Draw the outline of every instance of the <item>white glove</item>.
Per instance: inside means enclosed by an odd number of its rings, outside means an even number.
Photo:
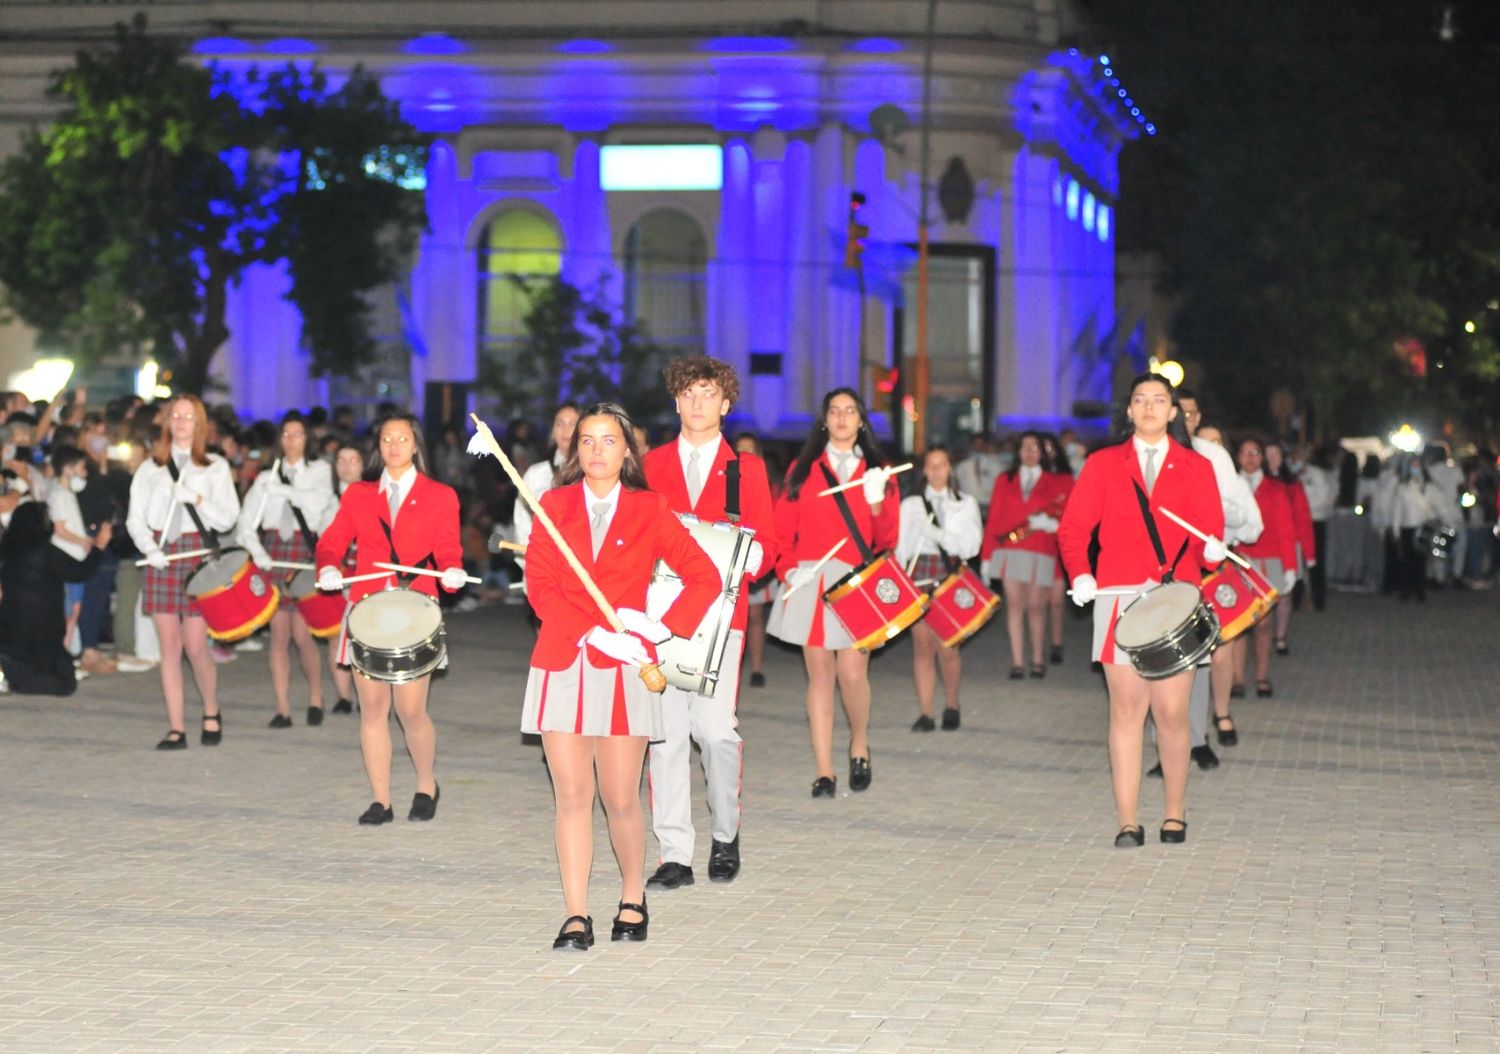
[[[642,611],[626,608],[619,608],[617,614],[623,626],[631,633],[639,635],[654,644],[664,643],[674,635],[662,622],[650,618]]]
[[[1204,562],[1210,564],[1216,564],[1226,559],[1227,551],[1223,541],[1216,537],[1210,536],[1204,543]]]
[[[745,571],[750,578],[758,577],[762,567],[764,556],[764,549],[760,543],[752,539],[750,544]]]
[[[1047,533],[1054,533],[1058,530],[1059,522],[1056,518],[1044,513],[1034,513],[1028,519],[1028,525],[1032,530]]]
[[[1314,568],[1318,566],[1317,561],[1315,560],[1310,560],[1305,562],[1306,566],[1309,570]]]
[[[1076,606],[1083,607],[1095,599],[1098,589],[1097,582],[1094,576],[1090,574],[1083,574],[1074,578],[1072,583],[1071,596],[1073,602]]]
[[[449,592],[455,592],[463,588],[467,581],[466,571],[460,566],[453,566],[443,569],[440,579],[440,583],[443,589]]]
[[[883,501],[886,494],[886,486],[891,474],[889,470],[882,468],[876,467],[867,469],[862,478],[862,493],[867,504],[874,505]]]
[[[805,567],[799,566],[792,569],[787,575],[786,582],[788,589],[799,589],[813,584],[816,578],[816,573],[811,566]]]
[[[168,568],[169,563],[164,552],[159,549],[155,549],[143,555],[149,567],[162,572]]]
[[[1298,575],[1296,569],[1287,569],[1284,573],[1282,592],[1287,595],[1292,592],[1298,580]]]
[[[650,656],[641,640],[629,633],[616,633],[601,627],[595,627],[585,636],[584,641],[606,655],[618,661],[639,667],[647,665],[650,661]]]
[[[260,544],[253,544],[248,547],[255,566],[263,572],[269,573],[274,570],[271,555]]]
[[[337,592],[343,589],[343,577],[339,569],[333,566],[326,566],[319,569],[317,584],[318,589],[325,592]]]
[[[923,525],[921,534],[924,538],[935,543],[941,543],[943,536],[943,528],[934,522],[928,522]]]
[[[174,500],[187,505],[195,505],[199,499],[200,495],[185,483],[179,480],[174,484],[173,491]]]

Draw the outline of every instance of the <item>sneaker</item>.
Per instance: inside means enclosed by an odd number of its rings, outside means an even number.
[[[116,661],[93,649],[88,649],[84,654],[79,664],[80,668],[92,674],[111,674],[117,672],[118,668]]]
[[[253,635],[244,639],[233,645],[233,650],[239,652],[259,652],[264,650],[264,644]]]
[[[457,602],[454,606],[455,611],[461,613],[466,613],[471,612],[479,607],[479,600],[471,595],[466,595]]]
[[[127,673],[145,672],[154,669],[157,663],[134,656],[127,655],[116,658],[115,663],[118,672]]]

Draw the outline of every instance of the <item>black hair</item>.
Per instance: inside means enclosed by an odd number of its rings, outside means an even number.
[[[1028,437],[1036,439],[1041,456],[1039,464],[1043,471],[1053,471],[1047,463],[1044,435],[1041,431],[1029,429],[1022,432],[1014,438],[1015,456],[1010,466],[1004,474],[1006,478],[1013,480],[1017,477],[1021,469],[1020,448]]]
[[[612,417],[621,429],[626,448],[626,456],[621,468],[620,480],[624,488],[632,490],[648,490],[641,461],[641,454],[633,432],[634,424],[626,410],[616,403],[604,402],[591,405],[580,411],[580,418],[569,446],[566,462],[557,470],[554,486],[566,486],[585,478],[579,462],[578,449],[583,422],[592,417]]]
[[[868,426],[868,412],[859,392],[847,387],[840,387],[827,392],[822,399],[819,416],[792,467],[788,480],[788,497],[796,501],[814,463],[822,454],[828,442],[826,418],[833,399],[841,395],[848,396],[854,401],[860,416],[860,425],[855,442],[862,452],[866,466],[882,467],[889,463]]]
[[[961,497],[962,493],[957,482],[957,475],[951,450],[945,444],[934,443],[929,445],[922,458],[923,471],[922,475],[923,481],[922,485],[918,486],[915,492],[919,494],[924,493],[926,483],[925,476],[925,461],[927,456],[933,453],[941,453],[947,458],[950,470],[948,486],[949,492],[954,499]]]
[[[1167,390],[1172,407],[1178,407],[1178,392],[1165,377],[1157,373],[1143,372],[1133,377],[1129,384],[1124,407],[1121,411],[1123,417],[1122,430],[1126,439],[1134,434],[1134,427],[1129,417],[1128,408],[1136,390],[1146,383],[1157,383],[1163,385]],[[1179,413],[1174,420],[1168,422],[1167,434],[1172,439],[1183,445],[1188,445],[1190,441],[1186,436],[1185,425],[1180,425],[1181,417]],[[1180,426],[1174,431],[1172,427],[1174,421]]]
[[[1266,466],[1267,475],[1272,475],[1273,478],[1285,483],[1297,482],[1297,476],[1290,470],[1286,448],[1280,439],[1271,439],[1262,445],[1263,457],[1267,448],[1274,446],[1281,452],[1281,465],[1279,471],[1273,475],[1269,472],[1269,465]]]
[[[0,541],[0,561],[8,560],[41,545],[49,544],[52,536],[52,523],[47,505],[41,502],[27,501],[18,505],[12,513],[11,521]]]
[[[60,445],[53,448],[50,459],[55,475],[59,475],[68,468],[77,463],[87,461],[86,455],[80,448],[70,445]]]
[[[397,410],[380,419],[372,434],[372,442],[373,450],[366,455],[364,477],[366,481],[378,481],[385,467],[380,442],[380,434],[385,426],[395,420],[407,423],[413,434],[414,447],[412,464],[415,469],[424,475],[428,474],[425,444],[419,419],[411,412]]]
[[[280,440],[280,433],[290,424],[302,424],[305,436],[303,458],[305,463],[318,460],[321,452],[311,433],[311,429],[307,418],[296,409],[286,411],[275,430],[276,434],[273,445],[279,458],[283,455]]]

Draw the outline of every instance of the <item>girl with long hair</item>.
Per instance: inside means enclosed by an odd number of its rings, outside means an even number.
[[[1318,558],[1311,509],[1302,481],[1289,465],[1284,447],[1279,441],[1271,440],[1264,445],[1265,471],[1267,475],[1283,484],[1290,502],[1294,534],[1295,564],[1299,581],[1306,579],[1308,569],[1316,566]],[[1285,656],[1290,653],[1287,639],[1291,618],[1295,605],[1293,595],[1287,594],[1274,610],[1274,647],[1276,654]]]
[[[1240,440],[1236,449],[1236,459],[1242,476],[1250,487],[1263,520],[1263,529],[1258,540],[1236,547],[1282,595],[1277,609],[1291,606],[1291,594],[1297,580],[1296,527],[1288,486],[1265,470],[1265,445],[1258,438],[1247,437]],[[1243,698],[1246,663],[1249,647],[1247,637],[1254,640],[1256,695],[1263,698],[1274,694],[1269,672],[1274,626],[1277,620],[1274,616],[1258,622],[1250,633],[1238,636],[1230,644],[1234,659],[1234,683],[1230,691],[1231,698]]]
[[[348,488],[363,478],[365,457],[363,449],[355,441],[335,438],[327,455],[331,458],[334,473],[333,490],[335,503],[340,502]],[[353,712],[356,691],[350,666],[340,661],[339,648],[331,645],[327,650],[327,663],[339,698],[332,709],[335,714],[348,714]],[[351,550],[344,558],[343,565],[347,574],[352,575],[355,561],[352,543]]]

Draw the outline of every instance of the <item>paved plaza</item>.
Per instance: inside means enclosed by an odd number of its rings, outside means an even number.
[[[91,678],[72,699],[0,698],[0,1051],[1202,1051],[1495,1051],[1500,1045],[1500,675],[1495,664],[1498,593],[1435,593],[1424,606],[1335,594],[1329,612],[1294,619],[1292,656],[1274,665],[1275,699],[1236,703],[1242,741],[1213,773],[1192,773],[1186,846],[1159,844],[1160,783],[1145,784],[1146,847],[1114,850],[1102,680],[1086,663],[1087,623],[1070,617],[1067,662],[1040,681],[1010,682],[1004,626],[993,625],[968,647],[962,731],[911,734],[910,643],[898,641],[874,663],[873,788],[812,801],[799,654],[777,650],[768,657],[768,688],[744,691],[744,873],[727,887],[706,881],[707,828],[700,811],[697,886],[652,896],[650,941],[636,946],[606,940],[619,883],[600,819],[590,908],[605,938],[585,955],[549,950],[563,913],[552,843],[551,794],[538,749],[516,733],[530,632],[519,607],[494,606],[448,619],[453,672],[433,688],[443,797],[434,823],[405,822],[413,778],[404,754],[397,757],[394,825],[363,829],[353,822],[368,802],[353,717],[330,716],[322,727],[289,730],[273,732],[264,654],[244,654],[221,670],[226,719],[222,746],[200,747],[190,705],[191,749],[167,754],[150,749],[166,728],[154,673]]]

